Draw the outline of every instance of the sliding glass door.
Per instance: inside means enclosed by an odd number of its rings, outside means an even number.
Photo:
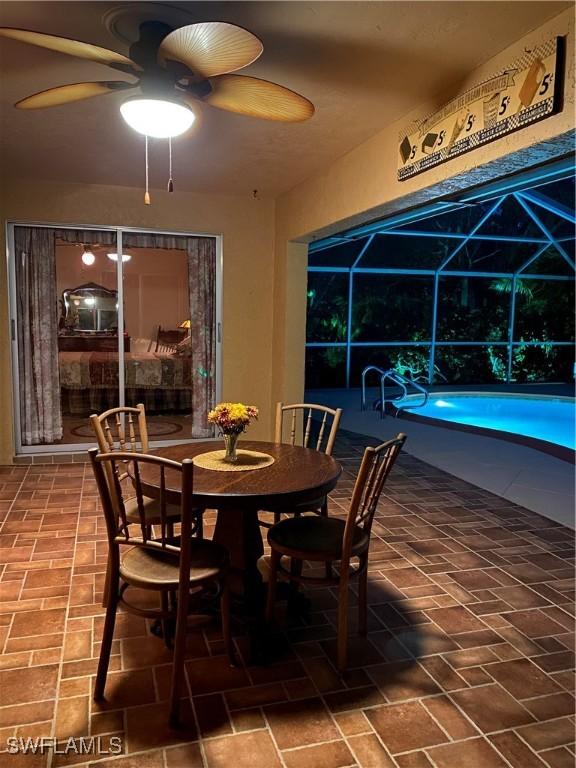
[[[125,329],[132,329],[124,337],[124,388],[126,405],[144,403],[148,417],[150,438],[160,440],[211,437],[212,433],[204,417],[215,400],[216,261],[216,239],[130,231],[123,233],[122,245],[124,310]]]
[[[21,224],[9,226],[9,259],[11,286],[16,453],[68,451],[94,441],[88,416],[119,405],[145,404],[151,441],[179,441],[211,436],[205,414],[217,399],[217,338],[220,273],[220,238],[106,228],[93,229]]]

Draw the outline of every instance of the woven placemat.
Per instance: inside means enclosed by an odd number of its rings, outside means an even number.
[[[268,454],[259,452],[242,449],[237,449],[238,460],[234,463],[224,461],[225,451],[222,450],[207,452],[194,457],[193,460],[194,465],[198,467],[211,470],[233,472],[254,470],[263,468],[269,466],[274,463],[275,459]]]

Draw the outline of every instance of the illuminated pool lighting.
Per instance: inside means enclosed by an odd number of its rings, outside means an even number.
[[[574,450],[576,446],[575,427],[576,423],[575,398],[538,395],[471,393],[445,393],[431,394],[427,404],[412,411],[417,415],[436,419],[522,435],[545,441]],[[402,402],[407,403],[422,399],[420,395],[409,397]]]

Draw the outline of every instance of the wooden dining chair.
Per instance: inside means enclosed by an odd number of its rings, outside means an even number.
[[[342,408],[333,409],[323,405],[302,403],[286,405],[278,401],[276,411],[275,434],[275,443],[287,443],[313,449],[331,455],[333,450],[342,414]],[[304,512],[315,512],[323,516],[328,515],[327,497],[325,496],[307,503],[300,508],[291,508],[290,513],[297,516]],[[274,525],[281,520],[281,512],[274,511]],[[270,528],[272,524],[265,521],[259,520],[260,526]]]
[[[119,407],[110,409],[100,414],[94,414],[89,417],[101,452],[122,451],[130,451],[148,453],[149,449],[148,432],[144,405],[140,403],[135,407]]]
[[[149,453],[148,430],[144,405],[140,403],[135,407],[118,407],[110,409],[100,414],[94,414],[90,416],[90,421],[97,440],[99,451],[103,453],[123,451],[138,452],[145,454]],[[152,526],[159,523],[159,505],[157,499],[144,497],[144,506],[147,525]],[[196,509],[193,513],[192,535],[203,536],[203,509]],[[132,521],[138,521],[138,513],[136,501],[133,493],[131,498],[127,498],[125,502],[127,516]],[[179,506],[167,505],[167,513],[171,523],[179,518],[180,510]],[[127,473],[123,471],[120,476],[121,481],[129,480]]]
[[[358,611],[359,633],[365,636],[367,632],[367,570],[371,527],[378,502],[387,478],[406,440],[406,436],[400,432],[397,437],[376,447],[366,447],[354,487],[350,505],[346,520],[331,517],[307,516],[286,519],[273,526],[268,532],[268,540],[271,550],[266,616],[269,623],[273,617],[277,582],[279,573],[295,585],[307,583],[338,587],[337,663],[339,670],[344,671],[347,663],[348,609],[348,587],[351,578],[359,578]],[[339,562],[339,576],[302,576],[303,561],[331,563]],[[290,570],[284,567],[282,557],[290,557]]]
[[[91,449],[89,453],[105,517],[109,549],[110,585],[94,694],[95,701],[103,700],[112,644],[117,609],[120,604],[130,612],[143,617],[160,619],[166,636],[170,631],[170,621],[175,622],[173,661],[170,699],[170,726],[178,726],[180,700],[182,695],[187,623],[190,589],[205,591],[216,586],[220,599],[223,640],[231,664],[235,664],[230,625],[230,604],[228,582],[229,555],[226,549],[215,542],[191,536],[193,520],[193,463],[189,458],[180,463],[159,457],[131,452],[98,453],[98,449]],[[141,464],[154,464],[158,470],[160,534],[150,539],[140,473]],[[181,474],[180,536],[168,536],[169,522],[166,495],[166,471]],[[131,587],[159,592],[161,606],[157,609],[138,607],[125,598]],[[123,472],[129,472],[136,492],[137,521],[128,517],[121,480]]]

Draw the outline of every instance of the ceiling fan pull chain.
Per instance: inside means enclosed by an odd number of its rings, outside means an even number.
[[[148,137],[146,134],[145,139],[145,192],[144,201],[145,205],[150,205],[151,203],[149,191],[149,171],[148,148]]]
[[[171,137],[168,137],[169,155],[169,178],[167,187],[167,191],[171,194],[174,190],[174,187],[172,175],[172,148]]]

